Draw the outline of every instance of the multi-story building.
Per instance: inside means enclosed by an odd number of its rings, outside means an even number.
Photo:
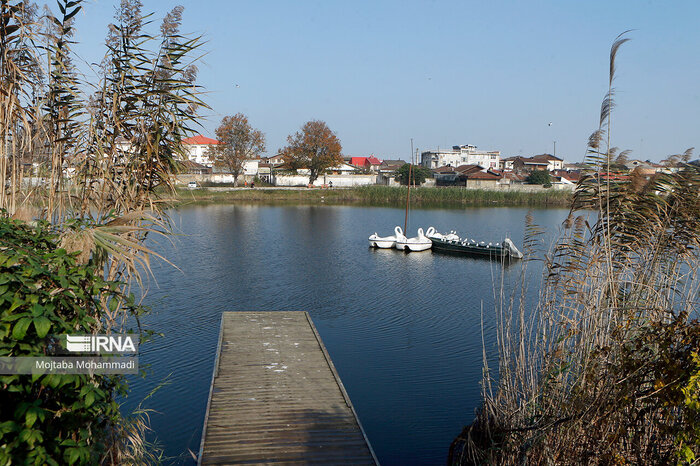
[[[214,160],[209,155],[209,149],[213,146],[219,144],[219,141],[200,135],[186,138],[182,140],[184,146],[187,153],[188,159],[195,162],[208,167],[212,167]]]
[[[478,165],[487,169],[498,169],[500,161],[500,151],[479,151],[475,145],[460,145],[458,146],[453,146],[452,150],[446,150],[426,151],[421,154],[421,165],[429,169],[434,169],[445,166],[449,166],[456,167],[462,165]]]

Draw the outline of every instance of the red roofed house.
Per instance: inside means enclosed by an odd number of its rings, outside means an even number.
[[[193,161],[200,164],[208,167],[212,167],[214,161],[208,155],[209,149],[213,146],[219,144],[219,141],[201,135],[198,135],[181,140],[184,146],[189,160]]]
[[[373,171],[378,171],[381,164],[382,164],[382,160],[379,159],[372,155],[368,157],[351,157],[350,164],[361,169],[367,169]]]

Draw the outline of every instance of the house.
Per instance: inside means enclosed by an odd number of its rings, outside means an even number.
[[[478,165],[469,164],[471,165],[462,165],[458,167],[443,167],[433,170],[436,186],[470,186],[474,185],[479,177],[477,174],[485,174],[484,168]],[[470,185],[468,180],[471,176],[472,182]],[[497,175],[499,180],[501,176]],[[485,178],[491,179],[491,176]]]
[[[261,159],[257,158],[253,159],[247,159],[243,162],[242,171],[242,175],[254,177],[258,175],[259,166]]]
[[[473,171],[464,175],[465,179],[465,186],[469,188],[498,188],[503,176],[500,174],[488,171]]]
[[[377,172],[383,161],[379,159],[372,155],[368,157],[350,157],[350,161],[349,164],[354,166],[362,170],[369,170],[375,172]]]
[[[256,158],[254,159],[245,159],[240,167],[239,176],[243,176],[254,177],[258,175],[259,166],[261,159]],[[214,165],[212,168],[214,174],[230,174],[231,172],[229,168],[223,165]]]
[[[502,170],[513,170],[513,164],[515,160],[519,158],[518,156],[512,156],[514,157],[510,157],[502,159],[501,160],[499,164],[499,168]]]
[[[461,165],[455,168],[455,171],[459,173],[464,175],[477,172],[486,171],[485,168],[479,165],[471,164],[467,165]]]
[[[433,170],[445,166],[474,165],[479,165],[488,169],[495,169],[499,168],[500,160],[500,151],[479,151],[475,145],[460,145],[458,146],[453,146],[452,150],[442,150],[428,151],[421,153],[421,165],[426,168]]]
[[[405,165],[407,162],[403,160],[398,159],[396,160],[384,160],[379,167],[380,172],[394,171],[398,170],[401,166]]]
[[[272,183],[272,170],[273,166],[269,163],[265,163],[261,161],[258,166],[258,176],[263,182]]]
[[[179,163],[179,168],[182,173],[202,175],[203,174],[212,174],[212,168],[198,163],[191,160],[185,160]]]
[[[352,174],[357,171],[357,167],[344,162],[340,164],[333,167],[331,167],[326,170],[328,173],[335,174]],[[301,169],[297,171],[301,174]]]
[[[563,169],[564,161],[562,159],[550,154],[539,154],[541,155],[536,155],[530,158],[531,161],[536,162],[546,162],[547,164],[546,170],[550,171]]]
[[[526,180],[526,176],[521,174],[516,173],[512,171],[501,171],[500,173],[503,177],[500,182],[500,184],[506,184],[511,185],[520,184],[524,184]]]
[[[525,157],[517,156],[504,159],[500,167],[505,170],[511,170],[520,173],[530,172],[536,170],[545,170],[550,171],[563,169],[564,164],[563,160],[550,154],[542,154],[530,157]]]
[[[580,180],[581,176],[580,171],[555,170],[551,174],[557,182],[561,182],[563,184],[576,184]]]
[[[209,138],[200,134],[195,136],[186,138],[181,141],[185,149],[188,159],[195,162],[209,167],[213,167],[214,160],[209,155],[210,148],[221,143],[217,140]]]
[[[267,157],[263,157],[262,156],[260,164],[268,164],[270,167],[275,168],[280,166],[284,164],[285,162],[284,158],[280,155],[278,154],[273,156]]]
[[[557,178],[562,178],[563,183],[565,178],[568,181],[575,184],[581,179],[581,172],[578,170],[553,170],[551,175]]]
[[[394,180],[395,172],[408,162],[402,160],[384,160],[378,168],[378,184],[390,185],[394,184]]]

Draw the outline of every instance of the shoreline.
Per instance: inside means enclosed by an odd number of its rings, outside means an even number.
[[[359,205],[401,207],[405,206],[406,198],[406,187],[369,186],[347,188],[264,187],[249,188],[237,187],[225,187],[217,188],[203,187],[195,189],[177,188],[175,192],[173,207],[196,204],[248,202],[274,204],[297,203],[335,205]],[[443,188],[428,187],[411,189],[411,204],[415,207],[501,206],[506,207],[522,206],[541,207],[570,207],[573,192],[549,189],[537,191],[472,189],[447,187]]]

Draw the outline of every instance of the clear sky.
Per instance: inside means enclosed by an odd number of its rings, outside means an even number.
[[[589,134],[597,128],[600,103],[607,89],[608,56],[611,43],[622,30],[635,29],[617,57],[617,107],[613,116],[613,145],[633,150],[631,157],[656,161],[700,143],[700,1],[506,1],[365,1],[143,0],[145,12],[153,12],[157,24],[175,4],[185,6],[182,32],[204,36],[198,81],[207,91],[205,99],[212,108],[201,115],[202,133],[211,137],[222,116],[244,112],[252,125],[266,133],[268,154],[272,155],[309,119],[323,119],[342,141],[344,156],[375,155],[383,159],[410,158],[411,137],[420,151],[472,143],[484,150],[500,150],[503,156],[551,153],[555,139],[557,155],[571,162],[583,159]],[[77,19],[76,50],[87,63],[99,61],[104,54],[104,38],[117,0],[88,0]]]

